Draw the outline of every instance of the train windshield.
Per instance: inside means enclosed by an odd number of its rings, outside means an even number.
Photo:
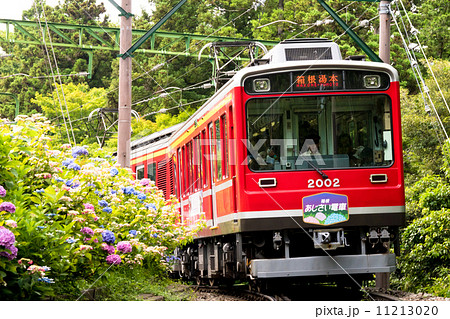
[[[310,170],[316,167],[320,169],[369,167],[378,166],[390,166],[393,162],[393,152],[391,122],[391,105],[389,97],[385,95],[340,95],[338,96],[313,96],[270,98],[255,98],[248,101],[246,106],[247,116],[247,133],[248,165],[253,171],[270,170]]]

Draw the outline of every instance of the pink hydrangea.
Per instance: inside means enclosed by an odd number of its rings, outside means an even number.
[[[9,230],[2,226],[0,226],[0,246],[8,247],[14,245],[15,241],[15,237],[13,233]]]
[[[316,214],[315,217],[317,219],[320,221],[322,221],[326,219],[326,215],[320,212]]]
[[[17,226],[17,222],[16,222],[12,220],[6,220],[5,223],[8,227],[12,228],[16,228]]]
[[[122,241],[117,244],[117,250],[123,253],[130,253],[132,251],[132,247],[130,243],[127,241]]]
[[[120,256],[116,254],[113,254],[106,257],[106,262],[111,265],[112,264],[117,265],[121,263],[121,258]]]
[[[312,216],[308,216],[310,217],[304,218],[304,221],[305,223],[320,224],[320,221],[314,217]]]
[[[0,185],[0,197],[5,197],[6,195],[6,191],[4,187]]]
[[[0,205],[0,212],[3,211],[5,211],[11,213],[15,213],[16,208],[15,205],[9,202],[2,202]]]
[[[90,228],[88,227],[84,227],[82,228],[81,228],[80,232],[86,235],[92,236],[94,235],[94,231]]]
[[[85,203],[84,205],[85,209],[94,210],[95,210],[94,206],[93,205],[89,203]]]

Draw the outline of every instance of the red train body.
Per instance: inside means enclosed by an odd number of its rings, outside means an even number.
[[[405,208],[398,75],[391,66],[381,63],[342,60],[337,45],[331,42],[315,41],[284,41],[269,52],[263,59],[240,71],[210,99],[186,122],[136,141],[132,143],[132,168],[139,178],[147,177],[155,181],[168,198],[172,194],[179,198],[181,219],[193,223],[203,215],[208,227],[199,233],[194,243],[178,250],[180,261],[174,269],[183,276],[196,279],[237,278],[263,279],[339,275],[351,275],[360,278],[376,273],[390,272],[395,269],[395,255],[389,252],[391,245],[397,243],[398,228],[404,223]]]

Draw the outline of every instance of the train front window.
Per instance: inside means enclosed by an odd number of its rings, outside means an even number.
[[[270,98],[256,98],[248,101],[246,107],[247,111],[248,157],[248,165],[253,171],[270,170],[309,170],[316,166],[321,169],[384,166],[390,166],[393,162],[393,156],[391,122],[391,108],[390,99],[384,95],[341,95],[337,96],[313,96]]]

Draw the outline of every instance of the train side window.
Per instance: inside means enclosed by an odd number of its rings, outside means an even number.
[[[222,138],[223,144],[222,142],[223,150],[222,152],[223,156],[223,178],[225,178],[229,176],[228,167],[228,158],[229,154],[228,149],[228,136],[227,119],[225,114],[221,118],[221,124]]]
[[[191,141],[187,144],[188,148],[187,155],[188,156],[188,160],[187,162],[189,167],[188,168],[189,175],[188,182],[188,190],[190,194],[193,193],[194,172],[193,165],[193,152],[192,141]]]
[[[156,180],[156,167],[155,163],[151,163],[147,165],[147,178],[155,182]]]
[[[222,153],[221,132],[220,121],[218,118],[215,122],[215,138],[216,144],[215,142],[216,152],[216,178],[217,180],[221,180],[223,175],[222,170],[222,164],[223,158]]]
[[[202,171],[201,152],[200,135],[199,135],[194,138],[193,150],[194,152],[194,161],[195,181],[194,179],[195,190],[199,190],[201,188],[202,176]]]
[[[186,153],[186,146],[183,146],[182,149],[182,159],[183,163],[182,170],[182,175],[183,195],[187,195],[186,194],[188,191],[187,187],[188,185],[188,176],[187,163],[186,158],[187,160]]]
[[[207,141],[206,130],[203,130],[201,135],[202,139],[201,146],[202,150],[201,151],[202,173],[202,183],[203,187],[206,187],[207,185],[207,168],[206,157],[207,152],[206,152],[208,144]]]
[[[180,191],[180,197],[183,193],[184,195],[184,181],[183,183],[184,175],[185,175],[183,169],[184,162],[182,152],[182,148],[179,148],[178,151],[178,159],[179,181],[180,188],[179,193]]]
[[[144,177],[144,172],[145,166],[143,165],[141,165],[136,167],[136,179],[139,180],[143,179]]]

